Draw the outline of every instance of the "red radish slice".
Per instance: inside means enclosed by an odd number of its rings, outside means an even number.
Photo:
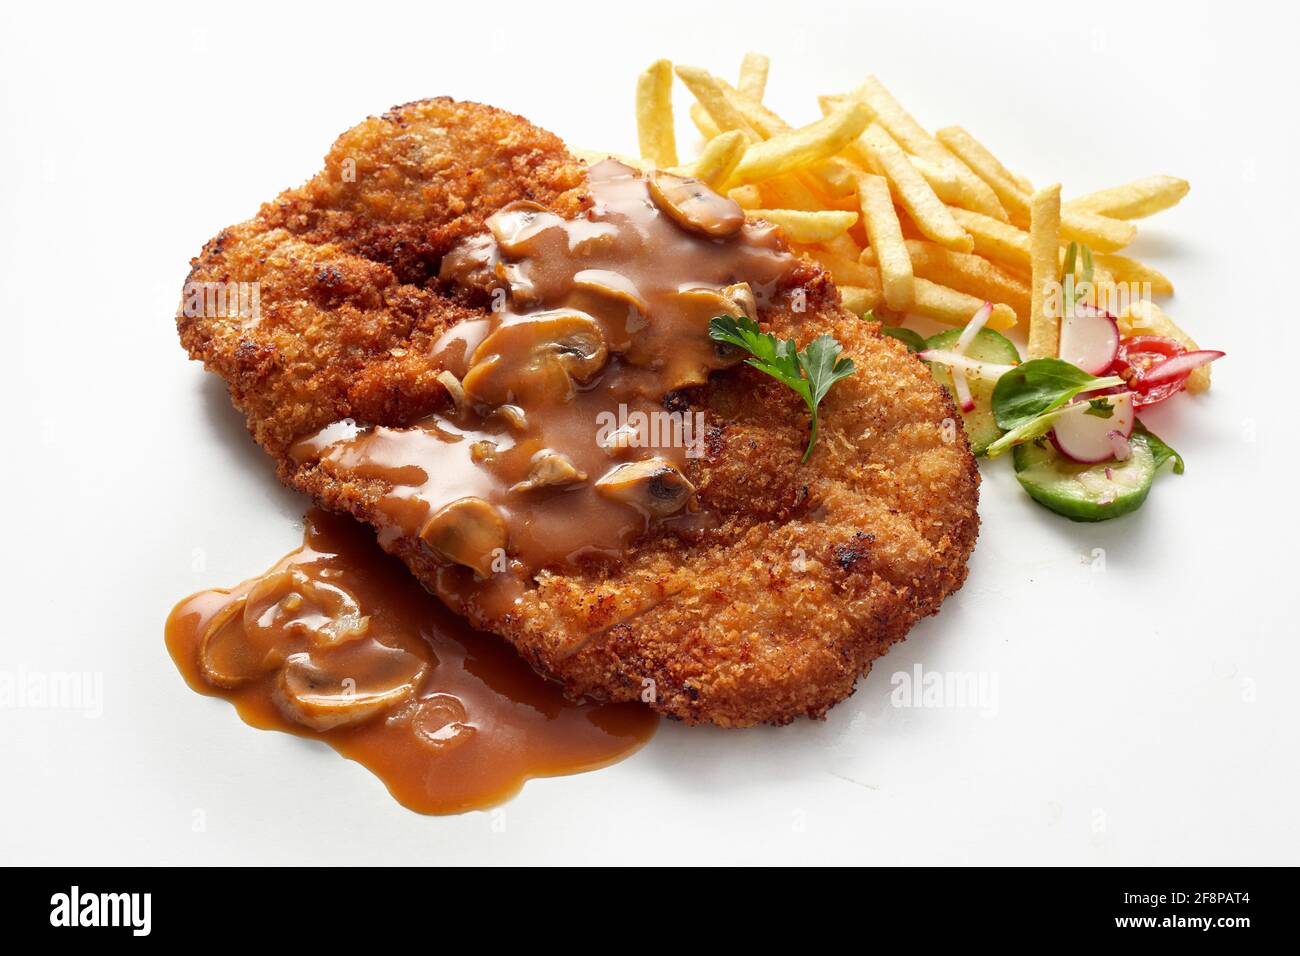
[[[1147,370],[1138,374],[1136,384],[1140,388],[1145,388],[1186,376],[1195,369],[1224,356],[1225,352],[1214,350],[1199,350],[1181,354],[1151,367]]]
[[[954,368],[949,371],[953,381],[957,399],[962,412],[972,412],[975,407],[975,402],[965,373],[960,369]]]
[[[973,315],[955,344],[954,351],[959,354],[965,354],[966,350],[975,339],[980,331],[984,327],[991,316],[993,309],[992,303],[986,301]]]
[[[1132,393],[1124,392],[1102,397],[1110,403],[1111,415],[1105,418],[1089,413],[1090,407],[1088,399],[1085,395],[1079,402],[1067,407],[1054,424],[1052,431],[1053,443],[1062,454],[1074,461],[1082,463],[1095,463],[1117,459],[1118,443],[1122,441],[1127,451],[1127,439],[1132,431],[1134,420]]]
[[[1116,319],[1104,312],[1082,303],[1077,303],[1072,314],[1068,314],[1062,324],[1060,335],[1059,357],[1092,375],[1099,375],[1108,369],[1115,359],[1120,347],[1120,333]]]
[[[972,377],[994,381],[1013,369],[1015,365],[990,363],[967,357],[951,350],[935,349],[927,349],[916,354],[921,360],[940,364],[952,369],[960,369]]]

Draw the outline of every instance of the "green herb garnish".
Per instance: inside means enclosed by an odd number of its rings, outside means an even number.
[[[841,357],[842,347],[832,336],[822,335],[815,339],[802,351],[798,351],[792,339],[781,341],[771,334],[762,332],[756,321],[746,317],[717,316],[710,321],[709,334],[712,340],[733,345],[753,355],[746,363],[783,383],[802,398],[810,411],[811,425],[809,441],[801,461],[807,463],[818,437],[819,405],[834,383],[856,371],[852,358]]]

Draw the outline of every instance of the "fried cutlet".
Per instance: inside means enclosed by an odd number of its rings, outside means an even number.
[[[789,389],[745,365],[714,373],[706,384],[674,397],[706,415],[708,453],[686,465],[701,506],[717,519],[705,526],[654,524],[619,558],[538,570],[510,613],[490,615],[468,603],[454,608],[512,643],[535,668],[576,695],[615,700],[644,699],[664,714],[687,721],[742,726],[820,715],[849,693],[874,660],[962,584],[976,535],[978,473],[949,398],[901,344],[840,307],[836,287],[814,264],[801,261],[785,282],[799,297],[774,295],[759,315],[765,329],[803,344],[822,333],[834,336],[857,363],[857,373],[837,384],[822,404],[821,438],[809,463],[800,464],[808,434],[807,409]],[[221,232],[192,263],[190,283],[258,282],[260,318],[181,316],[177,321],[184,347],[225,380],[255,439],[278,461],[280,478],[325,505],[376,525],[382,483],[298,461],[289,452],[295,441],[345,417],[367,425],[404,426],[450,403],[432,346],[452,325],[483,315],[484,304],[437,281],[441,258],[506,204],[526,198],[570,218],[590,205],[585,169],[554,136],[492,107],[440,99],[409,104],[361,124],[336,141],[319,176],[264,206],[255,219]],[[418,537],[407,535],[385,542],[431,590],[442,565]]]

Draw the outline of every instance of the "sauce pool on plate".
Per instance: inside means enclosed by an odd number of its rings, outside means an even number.
[[[320,740],[374,772],[400,803],[421,813],[446,814],[487,807],[511,797],[528,779],[586,771],[608,765],[634,752],[652,736],[658,719],[641,704],[576,703],[565,699],[559,687],[538,676],[500,639],[477,632],[421,588],[400,562],[382,552],[368,529],[345,517],[314,509],[307,515],[304,544],[263,575],[232,588],[202,591],[180,602],[168,617],[165,642],[187,683],[197,692],[230,700],[245,723]]]

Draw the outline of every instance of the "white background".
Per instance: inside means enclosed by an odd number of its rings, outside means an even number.
[[[603,3],[251,5],[63,6],[7,3],[0,17],[1,396],[10,427],[1,469],[0,670],[102,672],[104,715],[25,708],[0,710],[0,863],[769,862],[1134,864],[1299,862],[1298,785],[1295,385],[1297,239],[1294,14],[1279,4],[1020,3]],[[400,808],[369,773],[318,744],[247,728],[226,704],[188,691],[164,650],[161,625],[175,600],[201,587],[236,583],[297,545],[304,502],[278,487],[217,382],[183,356],[171,320],[190,258],[208,237],[315,172],[332,138],[367,115],[422,96],[447,94],[509,107],[577,145],[633,151],[635,74],[659,55],[731,76],[746,48],[772,55],[769,103],[793,122],[816,119],[816,93],[846,90],[874,71],[927,126],[961,123],[1036,182],[1063,181],[1067,196],[1158,172],[1186,177],[1194,187],[1180,208],[1143,223],[1134,251],[1176,280],[1170,311],[1206,345],[1226,349],[1209,396],[1173,400],[1148,422],[1188,459],[1185,477],[1163,476],[1142,512],[1107,525],[1077,526],[1039,509],[1019,491],[1006,460],[984,465],[983,528],[965,589],[886,657],[826,722],[734,733],[666,724],[645,750],[603,772],[533,782],[500,812],[427,819]],[[997,678],[996,709],[904,709],[890,706],[891,674],[916,666]]]

